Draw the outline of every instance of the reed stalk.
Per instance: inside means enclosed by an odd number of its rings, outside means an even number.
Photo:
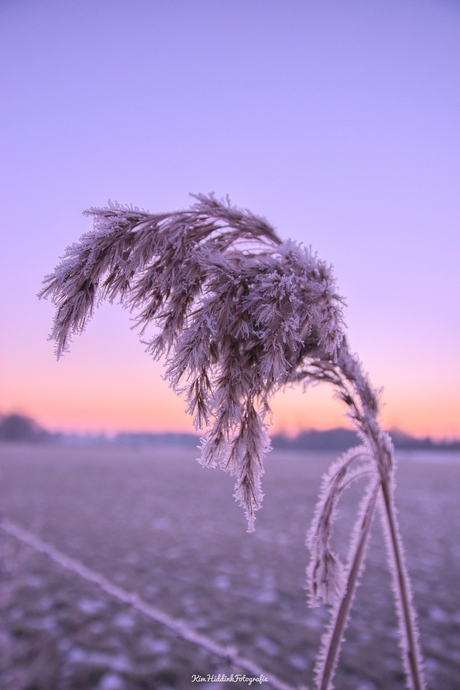
[[[200,462],[206,466],[218,466],[236,476],[235,497],[244,508],[250,532],[254,529],[255,514],[262,502],[263,458],[270,448],[267,422],[272,394],[295,381],[307,384],[329,383],[347,407],[348,415],[363,444],[349,451],[332,466],[325,477],[307,542],[311,552],[308,574],[311,604],[333,603],[331,623],[323,641],[316,670],[317,688],[330,690],[354,595],[364,566],[365,553],[378,494],[394,590],[407,683],[411,690],[425,689],[415,614],[394,503],[394,454],[391,438],[381,429],[379,393],[373,389],[356,356],[351,355],[345,335],[342,311],[343,299],[337,294],[332,269],[308,249],[290,240],[282,241],[266,220],[208,196],[198,195],[191,209],[158,215],[114,204],[86,212],[93,217],[94,228],[68,249],[53,273],[46,277],[40,296],[52,298],[57,308],[52,333],[58,357],[68,349],[72,334],[81,333],[101,300],[118,301],[134,314],[142,336],[152,323],[160,330],[147,344],[147,351],[154,357],[166,356],[166,375],[177,392],[185,395],[197,429],[205,428]],[[331,549],[331,538],[337,505],[343,490],[364,475],[372,476],[352,534],[346,567]]]

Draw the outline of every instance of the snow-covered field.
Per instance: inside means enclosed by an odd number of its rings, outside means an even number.
[[[253,534],[247,534],[243,511],[233,502],[233,479],[220,471],[201,469],[190,450],[170,449],[159,451],[20,446],[0,444],[0,515],[29,532],[86,567],[119,587],[119,591],[135,592],[142,602],[185,622],[187,630],[196,631],[224,647],[229,645],[292,687],[311,685],[314,660],[327,610],[307,608],[304,586],[307,557],[305,534],[313,513],[321,475],[335,456],[331,454],[270,453],[264,483],[265,498]],[[0,530],[0,689],[5,690],[159,690],[169,688],[237,688],[237,683],[220,681],[217,676],[246,673],[224,658],[184,639],[175,631],[106,591],[7,532]],[[431,690],[458,690],[460,681],[460,454],[424,454],[399,454],[397,500],[420,626],[428,683]],[[378,519],[374,525],[366,571],[356,600],[336,682],[337,690],[396,690],[404,688],[390,583]],[[345,543],[361,488],[349,490],[337,524],[339,540]],[[214,682],[196,682],[210,674],[215,674]]]

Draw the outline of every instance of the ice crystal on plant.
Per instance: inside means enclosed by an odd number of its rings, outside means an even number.
[[[343,338],[341,304],[330,268],[304,247],[290,240],[282,243],[266,220],[206,196],[198,196],[190,210],[156,215],[115,205],[86,212],[94,219],[94,229],[70,247],[54,273],[46,278],[42,296],[50,296],[58,306],[51,338],[56,339],[58,356],[67,350],[72,334],[82,332],[96,305],[103,299],[118,300],[133,313],[142,334],[153,321],[161,331],[148,343],[148,351],[155,357],[166,356],[166,374],[175,390],[185,395],[197,429],[206,428],[202,446],[202,464],[221,466],[236,476],[235,498],[244,506],[250,530],[262,499],[261,482],[264,457],[270,446],[267,429],[270,397],[294,377],[300,364],[310,359],[334,360]]]
[[[264,456],[270,447],[268,429],[271,396],[280,388],[292,382],[329,383],[346,406],[349,418],[364,444],[342,456],[326,475],[308,540],[312,560],[307,571],[311,604],[332,603],[332,620],[323,641],[316,672],[317,688],[330,690],[353,597],[363,568],[366,548],[378,492],[387,537],[408,687],[420,690],[424,688],[416,622],[393,498],[394,470],[392,441],[379,425],[379,393],[373,389],[356,356],[350,353],[343,329],[342,301],[337,292],[331,268],[306,248],[290,240],[282,242],[266,220],[209,196],[198,195],[191,209],[157,215],[115,204],[86,212],[93,217],[94,228],[69,248],[53,273],[45,278],[41,296],[52,298],[57,308],[51,338],[55,340],[58,357],[67,350],[73,333],[81,333],[101,300],[118,301],[132,313],[142,335],[153,322],[161,331],[147,344],[150,355],[166,357],[166,374],[175,390],[185,396],[196,427],[203,430],[201,463],[206,466],[219,466],[236,476],[235,497],[244,507],[250,531],[263,496],[261,486]],[[342,564],[330,545],[337,504],[347,485],[364,475],[369,481],[351,538],[347,564]]]

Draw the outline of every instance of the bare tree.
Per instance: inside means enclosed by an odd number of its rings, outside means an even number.
[[[379,505],[386,536],[401,637],[401,646],[408,687],[417,690],[425,688],[415,615],[394,504],[394,458],[391,438],[381,429],[379,394],[372,387],[359,362],[350,351],[343,329],[342,304],[330,267],[309,250],[290,240],[283,242],[265,220],[208,196],[199,195],[190,210],[156,215],[117,205],[87,211],[94,218],[94,228],[68,249],[53,274],[46,277],[40,296],[52,298],[57,308],[51,339],[56,340],[58,357],[68,348],[72,333],[81,333],[100,300],[118,301],[133,313],[142,335],[152,322],[161,328],[147,346],[153,357],[166,356],[167,374],[175,391],[185,395],[197,429],[206,428],[202,441],[201,464],[220,467],[236,476],[235,497],[244,506],[250,532],[262,500],[261,481],[264,457],[270,446],[268,430],[270,396],[288,384],[326,382],[334,387],[363,443],[344,454],[327,472],[307,542],[312,556],[307,571],[311,605],[332,604],[330,625],[323,639],[316,669],[317,688],[331,689],[343,635],[362,568],[375,507]],[[369,481],[357,516],[346,564],[331,549],[331,537],[337,504],[343,491],[351,482],[365,475]]]

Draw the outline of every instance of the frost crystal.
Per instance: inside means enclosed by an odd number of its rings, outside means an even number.
[[[161,332],[148,343],[148,351],[155,357],[166,356],[167,376],[175,390],[185,395],[197,429],[207,428],[202,443],[202,464],[221,466],[236,476],[236,498],[244,506],[250,531],[262,499],[261,480],[264,456],[270,446],[266,423],[272,393],[298,377],[299,368],[307,361],[334,362],[343,339],[341,305],[329,267],[305,248],[292,241],[281,242],[272,227],[262,219],[206,196],[198,196],[190,210],[167,214],[155,215],[115,205],[86,212],[94,218],[94,229],[69,248],[55,272],[46,278],[42,296],[50,296],[58,307],[51,337],[56,340],[58,357],[67,350],[72,333],[81,333],[98,303],[103,299],[118,300],[133,313],[142,334],[153,321]]]
[[[249,531],[253,530],[255,514],[262,501],[261,481],[264,456],[270,447],[267,420],[271,395],[290,382],[329,382],[347,407],[348,416],[362,440],[362,445],[346,453],[326,475],[308,540],[312,560],[307,571],[311,604],[333,603],[331,623],[324,637],[316,672],[317,689],[330,690],[354,594],[363,570],[366,547],[378,494],[386,533],[408,687],[418,690],[425,688],[415,615],[394,503],[394,461],[391,439],[379,426],[379,393],[373,389],[356,356],[351,354],[343,331],[342,306],[330,268],[304,247],[292,241],[281,241],[266,220],[201,194],[189,210],[156,215],[112,204],[106,209],[89,209],[95,227],[68,250],[53,274],[46,278],[40,296],[51,297],[57,308],[51,339],[55,340],[58,357],[67,349],[73,333],[81,333],[101,300],[118,301],[133,314],[142,335],[152,322],[161,330],[148,344],[148,350],[155,358],[165,355],[167,376],[174,389],[185,396],[197,429],[204,429],[201,461],[204,466],[220,466],[236,477],[235,496],[245,509]],[[347,562],[343,564],[331,548],[331,538],[338,500],[350,483],[362,477],[370,479],[353,530]]]

